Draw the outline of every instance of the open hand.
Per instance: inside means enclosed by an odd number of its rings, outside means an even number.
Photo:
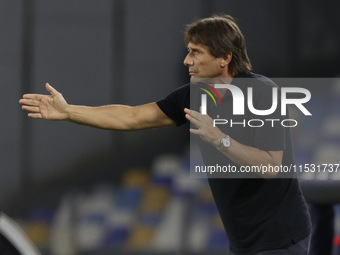
[[[210,116],[206,115],[203,115],[199,112],[185,108],[184,110],[186,114],[186,118],[193,124],[194,124],[197,129],[190,129],[189,131],[193,134],[199,135],[203,140],[215,146],[218,146],[221,139],[221,138],[225,137],[225,134],[218,128],[213,126],[213,120]]]
[[[22,99],[19,100],[19,103],[22,104],[22,109],[28,111],[28,116],[32,118],[54,120],[64,120],[68,119],[67,109],[69,105],[68,105],[66,101],[63,97],[61,93],[60,93],[47,83],[46,84],[46,89],[51,95],[31,94],[24,94]]]

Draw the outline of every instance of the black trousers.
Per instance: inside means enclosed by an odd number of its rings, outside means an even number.
[[[281,249],[262,251],[252,255],[308,255],[309,253],[309,248],[310,244],[311,236],[309,236],[304,239],[292,245],[285,249]],[[229,255],[237,255],[231,252],[230,252]]]
[[[322,205],[321,204],[309,203],[308,207],[310,212],[312,224],[312,235],[310,251],[309,255],[331,255],[333,247],[334,227],[334,209],[332,204],[328,204]]]

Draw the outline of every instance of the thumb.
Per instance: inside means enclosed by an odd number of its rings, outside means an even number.
[[[45,86],[47,91],[53,96],[53,95],[57,95],[58,93],[58,91],[52,87],[49,83],[46,83]]]

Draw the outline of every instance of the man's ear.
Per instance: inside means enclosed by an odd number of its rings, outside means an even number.
[[[230,62],[232,59],[232,54],[231,52],[229,53],[224,57],[223,58],[221,62],[221,67],[223,68],[227,66]]]
[[[232,59],[232,52],[229,52],[231,53],[227,54],[225,58],[224,58],[228,65],[231,61]]]

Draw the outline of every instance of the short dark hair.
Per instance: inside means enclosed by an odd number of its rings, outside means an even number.
[[[198,44],[202,44],[208,47],[213,57],[225,57],[227,54],[232,53],[232,58],[229,64],[229,72],[234,76],[242,72],[251,70],[251,64],[247,54],[246,44],[245,39],[241,31],[235,21],[234,18],[229,15],[219,16],[220,15],[215,15],[209,18],[200,19],[186,26],[184,38],[186,45],[190,43]]]

